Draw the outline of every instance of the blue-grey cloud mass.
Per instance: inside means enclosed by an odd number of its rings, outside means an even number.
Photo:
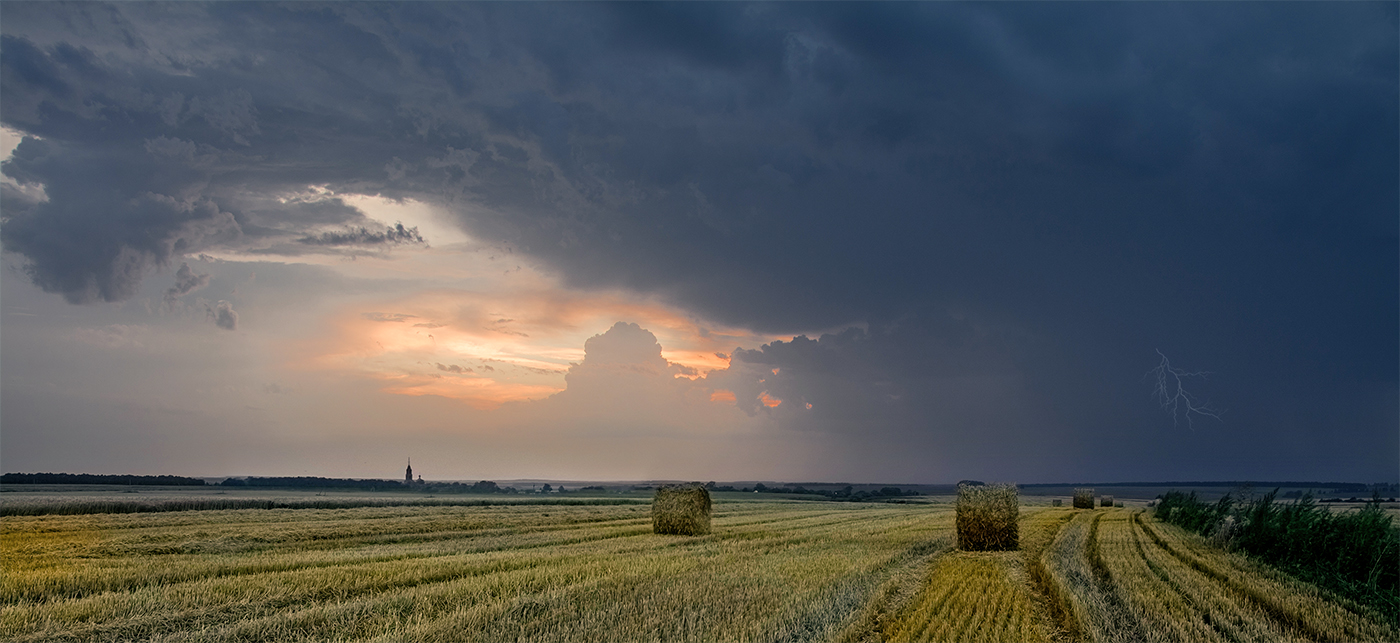
[[[1395,479],[1400,473],[1400,275],[1400,24],[1395,3],[159,3],[5,2],[0,8],[0,123],[26,136],[0,170],[18,186],[43,186],[44,199],[4,186],[0,239],[35,286],[76,303],[129,300],[155,272],[205,250],[295,255],[424,243],[416,228],[382,230],[345,202],[289,199],[308,187],[432,203],[455,213],[465,232],[538,260],[569,287],[644,292],[725,324],[798,338],[734,351],[727,383],[750,412],[779,414],[792,428],[847,440],[850,458],[873,463],[894,444],[979,462],[1056,457],[1086,478],[1279,476]],[[1159,359],[1214,373],[1197,385],[1225,415],[1184,430],[1161,413],[1143,376]],[[753,403],[759,392],[814,404],[810,415]],[[209,310],[221,328],[237,327],[232,301]],[[192,292],[196,275],[184,274],[170,293]]]

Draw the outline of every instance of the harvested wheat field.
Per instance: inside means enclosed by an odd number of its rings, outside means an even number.
[[[758,500],[722,493],[716,496],[708,536],[654,535],[650,507],[640,498],[629,504],[597,504],[208,510],[145,514],[6,516],[0,524],[0,639],[11,641],[139,640],[550,641],[1394,641],[1398,632],[1375,615],[1136,511],[1021,506],[1018,513],[1019,550],[966,552],[956,548],[955,507],[950,501],[891,504]]]

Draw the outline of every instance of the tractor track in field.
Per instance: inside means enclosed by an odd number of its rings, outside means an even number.
[[[1257,607],[1284,631],[1292,631],[1314,641],[1324,641],[1329,639],[1329,634],[1310,626],[1307,622],[1280,608],[1276,603],[1264,599],[1232,579],[1226,573],[1214,568],[1170,543],[1135,513],[1130,518],[1135,539],[1141,531],[1151,540],[1153,545],[1166,552],[1174,558],[1233,595],[1241,598]],[[1205,620],[1218,630],[1218,626],[1210,621],[1206,612],[1202,610]]]
[[[1112,575],[1104,561],[1100,550],[1098,534],[1101,521],[1105,514],[1099,511],[1092,519],[1085,545],[1087,558],[1094,576],[1095,590],[1108,604],[1111,611],[1125,614],[1132,613],[1126,601],[1121,595],[1113,580]],[[1123,623],[1125,631],[1120,634],[1127,640],[1140,641],[1147,640],[1138,622],[1126,618]]]
[[[1210,608],[1182,587],[1179,582],[1170,575],[1167,570],[1152,560],[1145,551],[1138,527],[1138,517],[1135,512],[1130,517],[1132,539],[1138,555],[1152,572],[1178,595],[1199,615],[1203,622],[1231,643],[1243,643],[1244,639],[1240,637],[1234,628],[1227,627],[1216,618],[1212,618]]]

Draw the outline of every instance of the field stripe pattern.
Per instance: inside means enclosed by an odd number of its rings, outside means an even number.
[[[1138,510],[1020,507],[1018,552],[966,552],[955,549],[951,504],[865,504],[733,499],[716,504],[712,534],[695,537],[654,535],[646,505],[515,505],[199,511],[135,514],[8,516],[0,520],[0,639],[17,641],[116,640],[192,641],[319,640],[395,641],[596,640],[643,641],[1215,641],[1396,641],[1397,629],[1364,609],[1235,554]]]
[[[67,516],[5,519],[3,537],[19,572],[3,580],[0,635],[9,640],[316,640],[339,639],[376,640],[772,640],[830,638],[849,621],[893,568],[948,546],[952,513],[930,512],[927,507],[781,503],[734,503],[717,508],[714,534],[701,537],[653,536],[645,511],[633,506],[459,507],[203,512],[178,514]]]
[[[1067,608],[1080,632],[1075,640],[1215,641],[1234,642],[1273,641],[1395,641],[1395,629],[1365,614],[1354,613],[1314,588],[1206,544],[1202,539],[1172,526],[1155,522],[1145,513],[1116,509],[1082,513],[1069,524],[1042,559],[1066,595]]]

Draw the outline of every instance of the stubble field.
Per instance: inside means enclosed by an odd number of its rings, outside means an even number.
[[[654,536],[647,503],[202,510],[161,513],[16,516],[0,517],[0,639],[23,641],[101,640],[748,641],[1395,641],[1397,628],[1361,607],[1220,550],[1138,508],[1081,510],[1022,505],[1019,552],[956,551],[952,504],[874,504],[750,499],[719,494],[710,536]]]

